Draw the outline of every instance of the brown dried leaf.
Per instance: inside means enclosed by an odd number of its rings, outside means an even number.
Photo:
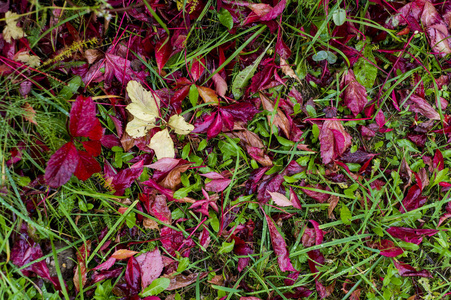
[[[331,219],[335,219],[335,215],[334,217],[333,212],[339,201],[339,197],[334,195],[331,195],[327,201],[329,203],[328,212],[328,217]]]
[[[181,173],[186,172],[191,165],[192,164],[183,164],[185,165],[181,165],[177,166],[168,173],[164,179],[159,182],[160,185],[164,187],[173,190],[174,192],[181,183]]]
[[[170,279],[170,284],[168,288],[165,290],[173,290],[188,286],[196,281],[199,275],[199,279],[205,278],[204,277],[208,274],[205,272],[203,273],[193,273],[189,275],[185,275],[181,274],[175,276],[169,275],[165,275],[161,276]]]
[[[277,112],[274,117],[273,124],[275,125],[282,130],[286,137],[289,138],[290,136],[290,127],[291,127],[288,119],[285,115],[280,108],[277,108]],[[274,112],[274,104],[271,100],[261,93],[260,92],[260,97],[264,109],[270,112]],[[267,116],[269,125],[271,126],[271,121],[272,117],[273,116],[269,115]]]

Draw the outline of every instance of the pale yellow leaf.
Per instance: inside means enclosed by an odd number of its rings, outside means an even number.
[[[144,89],[139,82],[133,80],[128,82],[127,87],[127,92],[132,102],[126,108],[134,117],[150,123],[155,123],[157,117],[159,117],[160,98],[154,93]]]
[[[17,21],[19,17],[16,13],[12,13],[10,11],[6,12],[5,17],[6,25],[3,31],[3,38],[4,38],[6,42],[11,43],[12,39],[19,39],[26,36],[22,28],[17,26]]]
[[[35,68],[39,66],[40,66],[41,63],[39,57],[35,55],[31,55],[27,52],[21,52],[16,56],[15,60],[23,63],[31,67]]]
[[[194,130],[194,126],[191,124],[187,123],[183,117],[179,115],[174,115],[170,117],[168,124],[177,134],[187,135],[188,134],[193,130]]]
[[[175,154],[175,151],[173,142],[169,134],[169,132],[167,128],[157,133],[151,138],[150,142],[149,147],[150,148],[154,150],[158,160],[162,158],[168,157],[169,158],[174,158]]]
[[[135,117],[133,120],[128,123],[126,127],[126,131],[131,137],[136,138],[142,137],[146,135],[148,131],[156,126],[155,124],[147,121],[144,121]]]

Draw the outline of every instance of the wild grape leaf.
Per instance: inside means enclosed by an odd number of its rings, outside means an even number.
[[[293,206],[293,203],[284,195],[280,193],[276,192],[268,192],[271,196],[272,200],[278,205],[284,207]]]
[[[290,123],[288,119],[282,110],[278,107],[273,119],[272,114],[269,114],[267,117],[269,125],[276,125],[285,135],[288,139],[290,136],[291,129]],[[267,97],[261,93],[260,94],[260,98],[262,102],[262,105],[264,109],[270,112],[273,112],[275,108],[275,104]]]
[[[101,171],[101,167],[99,163],[94,159],[92,155],[85,151],[78,151],[78,156],[79,158],[77,167],[74,173],[75,176],[79,179],[83,181],[84,181],[91,177],[92,175]]]
[[[286,4],[286,0],[281,0],[268,12],[263,16],[260,19],[260,21],[268,21],[272,20],[276,18],[282,13],[285,8]]]
[[[427,197],[426,196],[422,196],[422,191],[418,184],[416,184],[410,188],[406,196],[403,200],[400,209],[399,209],[401,213],[404,213],[418,208],[423,206],[426,202],[427,201]]]
[[[376,242],[372,241],[368,241],[367,243],[368,247],[375,249],[379,249],[380,251],[380,255],[387,257],[395,257],[400,255],[404,253],[404,251],[402,248],[396,247],[393,241],[392,241],[384,239],[381,240]]]
[[[217,96],[215,91],[209,88],[201,86],[197,86],[197,89],[199,93],[199,95],[205,103],[212,103],[210,104],[215,105],[219,104],[219,100]]]
[[[265,215],[270,234],[272,246],[277,257],[278,262],[280,270],[284,272],[287,271],[297,271],[293,267],[290,260],[288,251],[287,250],[287,246],[285,240],[279,232],[273,220],[267,215]]]
[[[48,162],[45,172],[45,179],[47,184],[51,187],[57,188],[68,182],[72,175],[76,170],[78,165],[79,159],[78,152],[73,142],[68,142],[55,152],[51,157]]]
[[[169,132],[167,128],[163,130],[158,132],[152,137],[150,142],[149,147],[150,148],[155,151],[155,156],[156,154],[157,159],[166,158],[174,158],[175,154],[174,144],[169,134]]]
[[[215,87],[216,93],[220,96],[224,98],[228,88],[227,82],[224,79],[219,73],[216,73],[212,78],[213,82],[215,83]]]
[[[343,76],[341,84],[341,88],[344,88],[343,95],[344,102],[346,106],[350,109],[354,116],[357,116],[363,109],[368,102],[367,95],[365,87],[358,82],[352,70],[348,70],[348,72]]]

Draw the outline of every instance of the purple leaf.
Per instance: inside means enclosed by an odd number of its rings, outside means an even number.
[[[277,229],[275,224],[273,220],[267,215],[265,215],[269,230],[272,244],[274,251],[277,256],[277,258],[280,270],[284,272],[287,271],[297,271],[293,267],[291,263],[287,249],[287,246],[284,239]]]
[[[259,111],[252,104],[245,102],[247,103],[238,103],[234,104],[224,107],[221,108],[222,111],[226,111],[227,112],[231,115],[233,116],[234,121],[241,121],[246,123],[254,117]]]
[[[47,183],[51,187],[56,188],[61,186],[67,182],[75,171],[77,167],[79,160],[79,156],[77,150],[75,146],[72,142],[68,142],[55,152],[51,157],[48,162],[47,167],[45,171],[45,179]]]
[[[431,119],[432,120],[440,120],[440,116],[439,114],[425,99],[414,94],[412,94],[407,100],[404,104],[404,107],[409,107],[409,109],[408,110],[412,112],[421,114],[427,118]]]

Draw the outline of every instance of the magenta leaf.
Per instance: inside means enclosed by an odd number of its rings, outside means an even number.
[[[205,59],[203,58],[194,58],[191,67],[191,75],[194,83],[195,82],[201,77],[201,76],[205,69]]]
[[[164,267],[162,257],[159,250],[157,249],[152,251],[144,253],[136,258],[141,270],[141,285],[142,289],[143,289],[150,285],[154,280],[160,276],[162,272]]]
[[[231,183],[231,179],[227,179],[225,178],[223,179],[215,179],[209,182],[205,185],[205,189],[206,191],[217,192],[221,192],[225,190],[229,185]]]
[[[285,8],[286,4],[286,0],[281,0],[278,4],[263,16],[260,19],[260,21],[268,21],[272,20],[276,18],[282,13]]]
[[[405,263],[399,262],[395,260],[393,260],[393,262],[398,271],[401,276],[406,277],[420,277],[433,278],[433,277],[430,272],[426,270],[418,271],[416,269],[409,265]]]
[[[344,75],[342,79],[341,88],[345,88],[343,92],[343,97],[345,105],[350,109],[354,116],[357,116],[363,109],[368,102],[366,88],[358,82],[352,70],[348,70],[348,72]]]
[[[68,142],[55,152],[52,156],[48,162],[47,167],[45,171],[45,179],[47,183],[50,187],[57,188],[68,182],[74,172],[77,168],[79,160],[79,156],[77,150],[75,146],[72,142]]]
[[[41,248],[33,239],[29,238],[26,232],[20,235],[20,239],[15,242],[11,250],[11,262],[17,266],[21,267],[30,263],[42,257],[43,255]],[[36,262],[25,268],[21,270],[22,274],[28,277],[34,273],[43,278],[48,280],[53,283],[55,287],[59,287],[59,283],[57,278],[52,278],[50,275],[49,269],[44,259],[40,261]]]
[[[423,238],[423,236],[432,236],[439,232],[438,230],[430,229],[415,229],[403,227],[391,227],[387,229],[387,233],[394,237],[402,240],[409,243],[413,243],[417,245],[418,245],[422,242]]]
[[[287,246],[285,240],[279,232],[273,220],[267,215],[265,215],[269,230],[272,244],[274,251],[277,256],[277,258],[280,270],[284,272],[287,271],[297,271],[293,267],[291,263],[287,249]]]

